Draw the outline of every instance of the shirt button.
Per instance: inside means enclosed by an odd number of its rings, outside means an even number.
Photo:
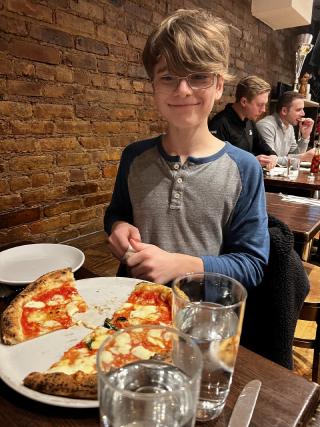
[[[174,196],[177,200],[178,199],[180,198],[180,195],[177,191]]]
[[[182,178],[178,178],[177,181],[177,183],[181,184],[182,182]]]
[[[174,164],[174,169],[177,170],[180,168],[180,165],[177,163]]]

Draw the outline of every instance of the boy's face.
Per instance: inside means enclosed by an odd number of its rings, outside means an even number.
[[[202,124],[207,125],[207,120],[215,101],[221,98],[223,87],[223,78],[213,77],[213,84],[203,89],[192,89],[189,85],[186,79],[180,79],[176,88],[161,90],[157,84],[160,78],[164,78],[164,76],[175,75],[168,70],[165,59],[162,57],[155,67],[154,74],[154,97],[156,106],[161,115],[168,121],[169,125],[180,128],[188,128],[197,127]],[[206,74],[209,74],[212,79],[211,73],[198,73],[195,77],[200,79],[204,78],[206,81]]]
[[[257,95],[250,101],[246,98],[245,97],[241,98],[241,103],[246,118],[250,120],[256,121],[261,115],[263,113],[266,111],[266,106],[268,102],[269,91],[261,94]]]

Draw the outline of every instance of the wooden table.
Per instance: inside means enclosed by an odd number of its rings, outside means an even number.
[[[316,197],[320,188],[320,174],[317,174],[314,181],[311,181],[307,178],[310,172],[305,170],[301,170],[296,180],[290,180],[286,177],[278,176],[265,176],[264,180],[266,191],[273,191],[282,192],[286,194],[295,194],[295,191],[304,191],[306,196]]]
[[[308,381],[286,369],[263,358],[240,346],[231,390],[224,411],[216,422],[209,422],[198,426],[219,427],[226,426],[238,395],[245,384],[252,379],[261,379],[262,387],[253,416],[251,423],[251,427],[285,427],[305,425],[313,414],[318,404],[320,393],[319,385]],[[0,425],[7,427],[24,427],[28,426],[51,427],[95,427],[99,426],[98,415],[98,409],[85,409],[63,408],[46,405],[29,399],[17,393],[0,381]],[[88,269],[83,267],[76,274],[77,279],[95,276]],[[1,300],[0,311],[5,307],[5,301]],[[93,263],[93,259],[87,259],[87,263]],[[87,255],[90,248],[88,246],[85,251]],[[91,252],[91,257],[95,257]]]
[[[283,200],[279,194],[271,193],[266,192],[266,197],[267,209],[268,213],[282,221],[291,229],[294,234],[296,248],[304,261],[308,260],[313,238],[320,230],[320,206],[313,206],[306,204],[300,204],[289,201]]]

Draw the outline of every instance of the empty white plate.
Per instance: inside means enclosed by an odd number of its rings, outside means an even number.
[[[73,272],[79,269],[83,263],[85,258],[84,253],[80,250],[74,247],[62,244],[56,244],[44,243],[42,244],[29,244],[8,249],[0,252],[0,282],[14,286],[25,285],[33,281],[42,275],[52,271],[68,267],[71,267]]]

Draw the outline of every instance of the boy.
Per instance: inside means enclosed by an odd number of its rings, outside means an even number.
[[[167,134],[126,146],[122,156],[112,199],[105,216],[105,229],[109,236],[109,246],[114,256],[126,263],[127,273],[123,271],[124,263],[118,274],[129,274],[133,277],[163,283],[169,282],[181,274],[206,271],[218,272],[235,278],[248,287],[257,285],[261,281],[269,252],[269,240],[262,172],[260,165],[252,155],[214,137],[208,129],[207,120],[214,103],[222,96],[224,78],[228,78],[228,63],[229,45],[226,26],[205,11],[191,10],[178,10],[163,21],[148,38],[143,54],[144,65],[152,81],[156,107],[169,124]],[[125,253],[131,245],[133,252],[128,258]]]
[[[262,138],[256,128],[255,121],[264,113],[270,91],[270,85],[262,79],[253,75],[244,78],[239,81],[236,88],[235,99],[235,103],[226,105],[225,109],[217,114],[210,120],[208,125],[211,132],[221,140],[227,141],[236,146],[254,154],[263,168],[271,169],[276,166],[277,160],[277,155]]]

